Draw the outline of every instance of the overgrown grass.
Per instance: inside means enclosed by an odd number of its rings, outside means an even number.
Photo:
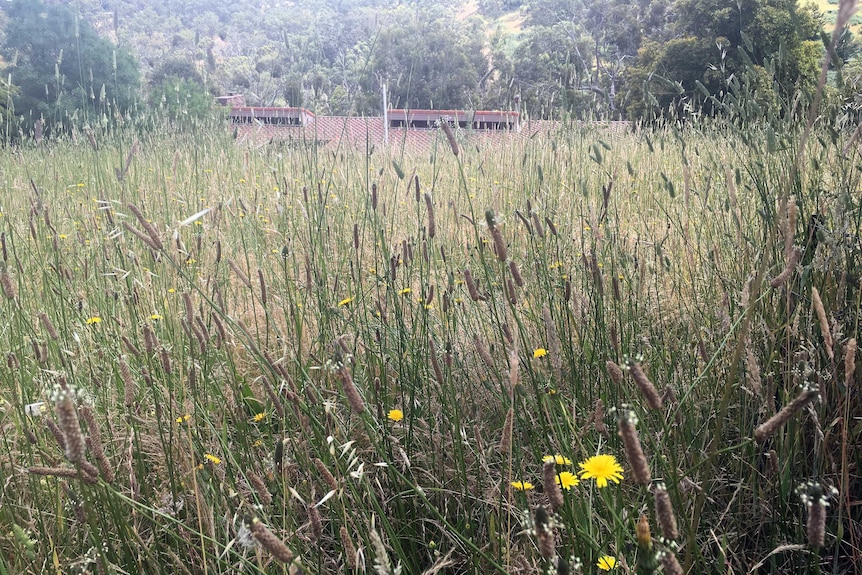
[[[860,568],[860,390],[852,355],[859,326],[859,153],[841,153],[847,136],[823,129],[807,142],[804,165],[797,162],[798,131],[690,127],[631,132],[567,125],[539,137],[482,147],[464,135],[456,158],[441,135],[438,146],[422,153],[325,147],[237,147],[226,132],[158,133],[140,141],[120,131],[97,144],[57,142],[4,154],[2,341],[8,357],[0,369],[2,495],[0,499],[0,573],[87,572],[278,573],[302,568],[309,573],[498,573],[567,572],[558,557],[590,574],[615,561],[617,570],[674,572],[673,557],[689,572],[850,572]],[[578,464],[597,454],[613,455],[623,466],[623,480],[602,488],[586,477],[557,498],[543,476],[543,456],[558,455],[549,475],[580,472]],[[805,481],[839,493],[828,501],[823,546],[808,545],[807,517],[823,509],[812,491],[808,510],[794,490]],[[754,429],[798,396],[806,381],[818,394],[773,433],[755,442]],[[615,381],[614,366],[639,365],[660,393],[661,408],[652,409],[630,373]],[[674,540],[663,539],[654,501],[665,484],[678,528]],[[74,453],[76,430],[66,397],[94,412],[78,424],[90,440],[86,458]],[[634,416],[649,478],[618,433]],[[820,293],[831,349],[811,300],[813,287]],[[773,288],[795,248],[802,257]]]

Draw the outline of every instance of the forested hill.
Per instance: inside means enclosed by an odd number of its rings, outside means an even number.
[[[568,111],[580,116],[630,118],[689,108],[708,94],[723,93],[743,71],[765,102],[814,86],[825,44],[820,32],[831,15],[793,0],[481,0],[472,3],[461,0],[396,1],[392,0],[78,0],[74,3],[55,1],[47,3],[71,6],[103,36],[127,49],[139,62],[145,92],[157,92],[167,79],[201,83],[211,94],[242,93],[251,105],[301,105],[323,114],[380,113],[384,84],[392,107],[520,109],[536,117],[550,117]],[[846,60],[854,53],[853,43],[844,40],[841,56]],[[14,52],[7,48],[3,54],[9,60]]]

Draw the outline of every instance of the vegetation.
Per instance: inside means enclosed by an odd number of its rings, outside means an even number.
[[[645,120],[717,112],[714,98],[722,98],[740,76],[747,73],[763,107],[776,106],[797,94],[812,97],[826,38],[821,32],[827,23],[818,8],[791,0],[585,0],[485,1],[475,4],[442,0],[417,4],[386,0],[285,2],[209,2],[122,0],[76,2],[77,13],[62,4],[17,0],[2,7],[7,33],[0,41],[7,75],[20,90],[14,101],[25,134],[38,119],[68,127],[126,113],[137,97],[157,109],[178,99],[165,97],[166,91],[180,89],[180,99],[202,100],[205,94],[243,93],[249,105],[301,105],[321,114],[381,114],[384,85],[391,106],[417,108],[519,109],[534,118],[564,117]],[[856,52],[850,29],[832,66],[838,71]],[[130,53],[135,55],[146,80],[141,87]],[[164,84],[171,68],[179,73],[174,81]],[[211,111],[196,105],[198,116]]]
[[[0,201],[0,478],[0,573],[471,573],[847,573],[860,571],[862,418],[857,361],[862,303],[862,155],[856,103],[835,115],[824,68],[811,90],[781,82],[784,59],[760,66],[754,44],[737,53],[744,64],[718,95],[692,77],[703,106],[668,104],[668,118],[627,126],[563,120],[530,137],[512,133],[491,139],[442,125],[428,149],[354,148],[351,143],[308,140],[242,146],[186,93],[205,94],[211,80],[179,52],[149,73],[155,114],[120,109],[103,97],[85,113],[87,138],[74,122],[55,123],[50,140],[20,138],[0,160],[6,193]],[[668,63],[701,46],[697,35],[638,49]],[[254,69],[262,89],[292,74],[274,57]],[[363,105],[361,76],[342,94],[341,106]],[[489,55],[505,69],[506,40],[497,38]],[[407,65],[392,93],[414,94]],[[366,66],[377,73],[388,66],[369,49]],[[371,43],[404,42],[381,31]],[[26,87],[2,87],[7,103]],[[468,85],[453,75],[451,95]]]
[[[98,35],[93,27],[62,5],[42,5],[38,2],[15,0],[4,7],[8,19],[2,51],[3,58],[9,63],[8,74],[17,90],[12,96],[13,109],[20,120],[15,133],[30,133],[37,121],[47,122],[50,130],[69,130],[73,125],[94,124],[118,114],[122,115],[133,105],[137,97],[139,77],[136,63],[128,52],[116,48]]]
[[[92,142],[57,139],[48,146],[25,146],[1,159],[7,190],[0,221],[4,364],[0,369],[3,497],[0,515],[3,573],[40,573],[50,568],[86,572],[309,572],[559,573],[630,568],[642,573],[753,571],[819,573],[858,570],[860,429],[856,343],[859,333],[860,156],[849,132],[789,120],[741,132],[732,122],[629,132],[569,124],[535,138],[477,147],[443,132],[430,155],[387,150],[359,153],[344,145],[239,149],[224,131],[95,132]]]

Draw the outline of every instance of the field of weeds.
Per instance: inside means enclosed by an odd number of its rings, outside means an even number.
[[[848,133],[719,127],[606,132],[576,124],[540,136],[483,148],[463,133],[420,153],[327,146],[237,146],[225,131],[135,136],[121,132],[10,150],[0,156],[4,192],[0,201],[0,346],[5,357],[0,368],[0,574],[43,573],[514,573],[853,573],[861,569],[860,386],[855,363],[860,301],[860,156]]]

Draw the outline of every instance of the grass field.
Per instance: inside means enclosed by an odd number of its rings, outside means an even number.
[[[342,147],[238,147],[224,130],[135,136],[120,132],[39,146],[22,146],[0,156],[5,191],[0,207],[3,364],[0,368],[0,573],[598,573],[847,573],[860,570],[860,386],[855,365],[860,297],[860,155],[845,133],[815,129],[808,138],[790,121],[782,129],[709,127],[612,132],[575,124],[533,139],[483,148],[461,133],[457,157],[442,132],[435,148],[414,156],[395,149],[367,154]]]

